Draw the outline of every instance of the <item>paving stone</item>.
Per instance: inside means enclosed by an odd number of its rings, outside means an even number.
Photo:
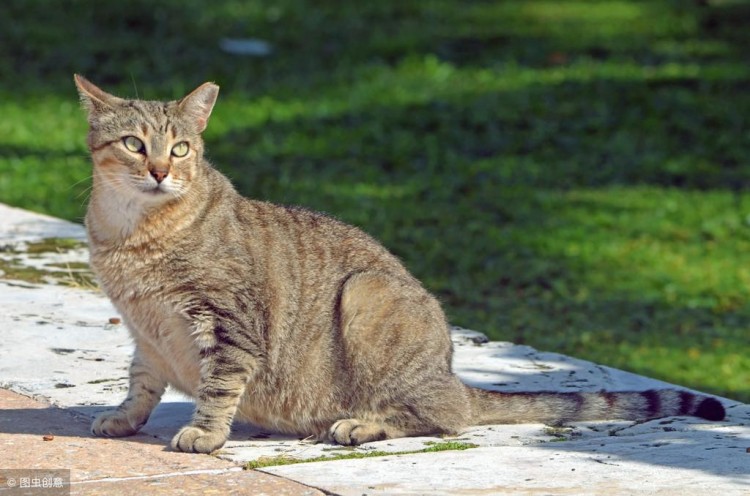
[[[239,494],[267,494],[322,495],[320,491],[271,475],[243,470],[235,465],[211,456],[186,454],[166,450],[162,441],[143,434],[123,439],[93,438],[89,432],[90,419],[85,417],[0,388],[0,450],[3,454],[0,467],[4,469],[71,469],[71,494],[143,494],[144,490],[151,494]]]

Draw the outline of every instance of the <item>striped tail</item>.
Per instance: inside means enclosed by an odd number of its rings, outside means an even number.
[[[473,413],[472,424],[544,423],[557,425],[568,422],[602,420],[645,420],[676,415],[690,415],[714,421],[724,420],[726,413],[724,407],[717,399],[685,391],[673,390],[651,390],[640,392],[598,392],[590,393],[578,392],[568,393],[546,392],[501,392],[489,391],[466,386],[471,400]]]

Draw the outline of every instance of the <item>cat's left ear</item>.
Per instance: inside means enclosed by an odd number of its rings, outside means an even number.
[[[203,84],[179,101],[179,107],[192,121],[198,133],[203,132],[205,129],[218,95],[219,90],[219,86],[213,83],[208,82]]]
[[[74,73],[74,80],[80,96],[82,103],[89,113],[90,117],[94,114],[109,110],[125,101],[102,90],[82,76]]]

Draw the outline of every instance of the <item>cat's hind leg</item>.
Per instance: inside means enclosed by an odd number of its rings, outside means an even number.
[[[106,437],[121,437],[133,435],[146,423],[151,413],[159,402],[168,384],[149,366],[149,364],[137,346],[129,371],[130,384],[127,397],[115,410],[105,411],[95,418],[92,424],[91,430],[94,435]]]
[[[363,444],[363,443],[395,438],[404,437],[406,433],[380,422],[368,421],[356,419],[341,419],[333,424],[329,430],[328,435],[330,440],[336,443],[347,446]]]
[[[333,423],[327,434],[327,440],[343,445],[358,445],[363,443],[410,436],[445,434],[457,434],[465,427],[468,401],[464,387],[456,382],[455,377],[445,377],[444,380],[434,380],[427,383],[423,389],[392,397],[390,406],[381,405],[379,409],[375,405],[370,412],[363,412],[358,417],[341,419]]]
[[[327,433],[328,440],[345,445],[354,445],[377,440],[438,433],[453,433],[462,429],[469,415],[470,404],[464,387],[451,370],[452,345],[445,317],[438,303],[419,283],[407,276],[372,271],[355,274],[346,281],[342,290],[339,308],[344,375],[348,379],[343,387],[347,390],[344,403],[347,415],[332,424]]]

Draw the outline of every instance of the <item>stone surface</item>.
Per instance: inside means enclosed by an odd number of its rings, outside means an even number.
[[[48,408],[27,398],[0,396],[0,446],[11,446],[13,467],[53,460],[74,469],[79,494],[106,493],[115,473],[112,466],[96,461],[95,453],[117,453],[119,476],[127,480],[127,493],[167,491],[166,486],[191,494],[212,493],[211,482],[254,484],[242,478],[258,472],[236,472],[246,462],[278,463],[313,459],[360,456],[382,451],[393,455],[270,466],[261,470],[338,494],[635,494],[681,494],[705,491],[715,494],[747,494],[750,489],[750,406],[722,399],[730,414],[727,422],[711,423],[697,419],[671,418],[642,423],[626,422],[580,423],[565,429],[551,429],[540,424],[473,427],[454,440],[428,437],[382,441],[351,449],[287,438],[237,424],[227,445],[214,457],[173,453],[164,448],[175,432],[191,417],[192,403],[169,391],[139,436],[120,440],[93,439],[88,436],[89,420],[102,409],[115,407],[125,395],[132,342],[107,299],[91,285],[71,284],[59,270],[67,264],[85,274],[86,249],[74,243],[37,242],[47,238],[86,239],[81,226],[0,205],[0,262],[51,272],[42,278],[14,279],[0,273],[0,387],[39,398],[61,408]],[[481,333],[455,328],[453,334],[456,352],[453,366],[464,381],[477,386],[507,391],[554,390],[560,391],[641,390],[676,386],[592,363],[509,343],[488,342]],[[411,453],[435,448],[448,441],[479,446],[461,451]],[[39,441],[48,432],[56,436],[52,443]],[[266,481],[268,493],[280,493],[271,482]],[[253,494],[263,494],[264,488],[254,485]],[[305,487],[294,485],[290,491],[308,491]]]
[[[150,494],[227,494],[240,492],[238,487],[246,494],[323,495],[318,490],[274,476],[255,471],[245,471],[235,465],[211,456],[198,456],[166,450],[162,441],[144,434],[122,439],[93,438],[89,433],[90,418],[70,410],[61,409],[0,388],[0,449],[2,453],[1,469],[53,469],[62,468],[71,470],[71,494],[136,494],[146,492]]]
[[[652,494],[682,496],[686,494],[747,495],[750,490],[750,480],[736,471],[747,469],[747,460],[739,460],[740,449],[728,450],[716,455],[726,461],[734,457],[733,463],[725,468],[721,462],[707,465],[704,458],[691,456],[689,449],[702,449],[702,444],[711,439],[695,439],[695,444],[667,449],[656,455],[652,452],[645,456],[633,457],[622,456],[620,444],[595,449],[580,443],[558,443],[528,447],[507,446],[479,448],[465,451],[382,457],[376,460],[345,460],[325,462],[325,469],[313,463],[284,466],[268,470],[273,473],[307,483],[337,494],[349,496],[372,495],[387,495],[524,494],[617,495]],[[626,444],[638,446],[650,440],[642,438],[629,439]]]

